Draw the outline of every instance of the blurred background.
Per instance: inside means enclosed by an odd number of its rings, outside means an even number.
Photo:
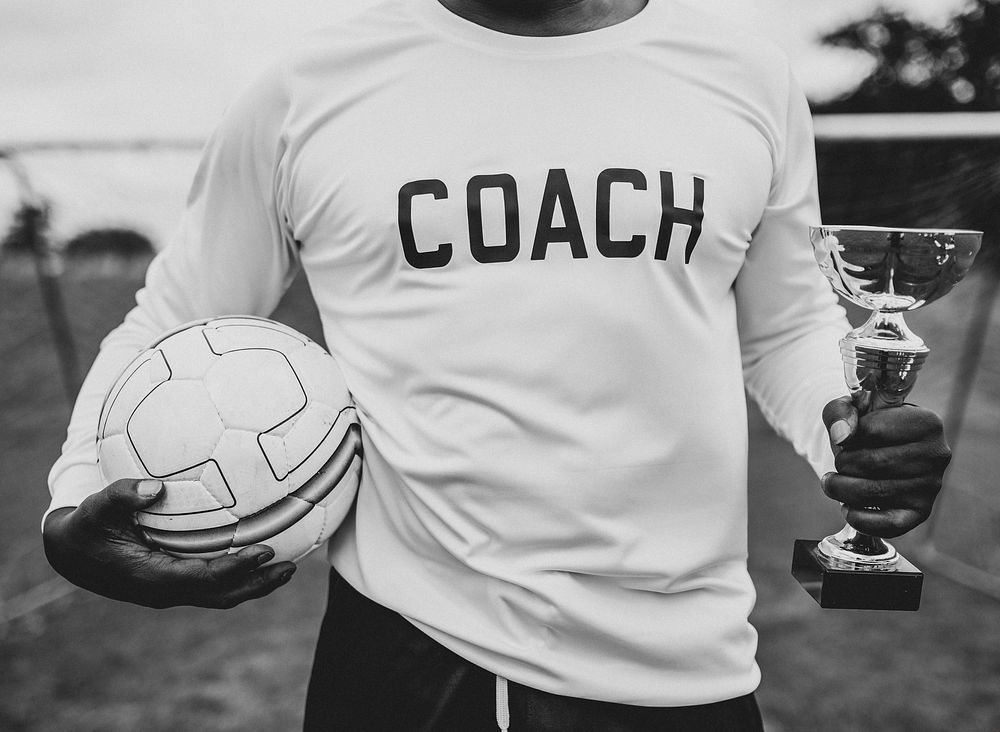
[[[236,92],[274,55],[304,32],[373,4],[290,0],[171,0],[0,0],[0,496],[5,529],[0,534],[0,730],[285,730],[298,728],[315,637],[324,602],[325,567],[318,553],[307,559],[291,584],[273,596],[224,613],[189,609],[155,611],[119,604],[75,590],[46,567],[37,526],[48,501],[45,476],[60,447],[73,395],[104,334],[129,310],[150,257],[176,225],[203,140]],[[824,222],[984,229],[984,248],[970,277],[948,297],[906,318],[932,350],[912,398],[944,415],[956,456],[931,523],[899,541],[902,551],[926,571],[923,605],[918,613],[820,610],[788,574],[794,538],[819,538],[841,526],[840,513],[821,493],[809,468],[751,411],[751,570],[760,592],[753,619],[760,632],[761,702],[768,730],[1000,731],[1000,415],[1000,257],[1000,0],[684,0],[727,16],[784,47],[814,108]],[[298,280],[274,316],[321,340],[308,288]]]

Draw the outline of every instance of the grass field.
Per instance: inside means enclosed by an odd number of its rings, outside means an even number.
[[[822,496],[810,471],[754,412],[751,418],[751,568],[760,593],[754,619],[761,636],[759,660],[765,674],[759,696],[771,732],[878,730],[885,732],[1000,732],[1000,600],[959,585],[931,569],[926,576],[922,611],[912,614],[821,610],[796,584],[788,572],[793,539],[817,538],[839,527],[840,511]],[[324,601],[325,569],[321,557],[312,555],[287,587],[270,597],[224,612],[187,609],[156,611],[116,603],[76,590],[0,626],[0,729],[42,731],[292,730],[298,728],[313,645]],[[0,259],[0,495],[3,501],[4,530],[0,535],[0,604],[0,617],[25,606],[10,601],[38,585],[58,596],[66,586],[47,569],[40,548],[38,521],[48,500],[44,475],[59,449],[68,412],[35,281]],[[958,495],[977,521],[1000,522],[1000,499],[990,492],[999,469],[997,416],[1000,412],[1000,316],[997,312],[987,343],[987,356],[952,471],[953,482],[939,503],[944,511]],[[957,358],[968,314],[975,306],[979,285],[973,281],[956,290],[952,298],[907,318],[912,327],[927,340],[933,352],[913,399],[943,411],[953,378],[968,378]],[[64,277],[64,292],[82,361],[89,364],[101,337],[131,305],[140,275],[135,271],[115,276],[97,273]],[[275,316],[318,338],[316,319],[306,290],[298,283]],[[915,539],[899,542],[911,557]],[[1000,531],[975,538],[995,542]]]

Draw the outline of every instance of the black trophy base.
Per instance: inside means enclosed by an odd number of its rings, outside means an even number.
[[[915,611],[919,608],[923,578],[923,574],[916,567],[901,556],[888,568],[876,568],[843,562],[826,556],[819,551],[817,540],[795,540],[792,564],[792,574],[802,586],[823,608]]]

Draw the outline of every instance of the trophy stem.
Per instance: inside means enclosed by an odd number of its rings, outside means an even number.
[[[902,405],[915,384],[916,377],[929,352],[923,341],[908,328],[901,313],[875,310],[863,326],[848,333],[839,343],[845,370],[845,378],[860,414],[866,414],[872,410]]]
[[[924,341],[911,330],[905,322],[902,312],[877,310],[872,311],[865,323],[861,326],[848,333],[844,340],[850,340],[869,347],[889,351],[898,351],[913,352],[926,351]]]
[[[840,342],[846,380],[861,416],[876,409],[896,407],[902,405],[915,383],[917,373],[922,366],[929,352],[923,341],[908,328],[901,313],[875,310],[864,325],[850,332]],[[897,562],[898,554],[892,546],[880,538],[859,532],[848,524],[839,532],[822,540],[817,547],[827,557],[844,562],[888,567]]]
[[[890,566],[896,563],[899,557],[898,553],[892,545],[880,538],[859,532],[847,523],[841,531],[825,538],[818,545],[818,550],[828,557],[848,563],[881,566]]]

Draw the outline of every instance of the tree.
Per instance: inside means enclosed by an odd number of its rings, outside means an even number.
[[[40,246],[45,247],[47,242],[45,235],[48,228],[49,208],[47,204],[40,207],[24,202],[14,214],[14,220],[6,234],[0,242],[0,252],[7,251],[20,254],[31,254]]]
[[[869,18],[851,23],[822,37],[823,44],[861,51],[871,55],[875,61],[874,69],[855,90],[839,99],[815,107],[816,112],[904,112],[1000,110],[1000,0],[971,0],[967,9],[956,16],[945,27],[934,27],[907,18],[904,14],[880,8]]]

